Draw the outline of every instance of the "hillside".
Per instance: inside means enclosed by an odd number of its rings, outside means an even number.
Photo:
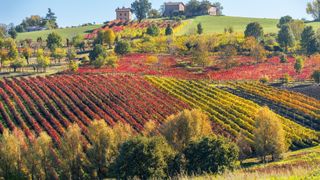
[[[137,132],[143,131],[145,123],[151,120],[160,124],[169,116],[185,109],[200,108],[210,115],[215,133],[234,138],[241,133],[246,136],[249,141],[253,140],[254,115],[260,107],[260,102],[269,106],[277,112],[288,134],[288,138],[291,142],[291,149],[298,149],[311,146],[317,143],[318,134],[315,130],[319,130],[319,113],[317,109],[320,103],[316,100],[285,91],[276,90],[268,86],[259,85],[252,93],[246,89],[251,84],[226,84],[222,87],[228,86],[239,89],[238,93],[220,88],[215,84],[208,84],[203,81],[189,81],[170,78],[151,77],[120,75],[89,75],[59,75],[46,77],[6,79],[0,82],[0,132],[5,128],[13,129],[19,126],[29,138],[38,134],[44,129],[58,143],[62,134],[70,124],[77,123],[84,131],[93,119],[104,119],[110,126],[119,121],[130,124]],[[256,96],[259,101],[252,101],[251,97],[246,95],[251,93]],[[259,93],[261,88],[269,91],[271,97],[267,94]],[[295,102],[283,97],[294,97]]]
[[[69,38],[69,39],[77,35],[83,35],[91,33],[91,31],[100,27],[102,26],[100,25],[93,25],[89,26],[77,27],[72,28],[68,28],[52,30],[38,31],[32,32],[18,33],[18,35],[17,40],[21,40],[28,39],[36,40],[39,37],[43,38],[41,39],[46,39],[47,35],[53,32],[56,32],[61,35],[64,40],[67,38]]]
[[[278,22],[278,19],[258,18],[237,17],[227,16],[200,16],[193,19],[187,20],[190,23],[183,28],[179,33],[179,35],[185,34],[189,34],[195,31],[198,23],[201,23],[204,29],[204,33],[223,33],[225,28],[232,27],[233,27],[234,31],[237,32],[244,32],[246,25],[252,22],[258,22],[263,26],[265,33],[274,33],[278,31],[278,29],[276,26]],[[319,28],[320,27],[320,23],[316,22],[318,23],[309,23],[306,25],[310,25],[315,28]]]

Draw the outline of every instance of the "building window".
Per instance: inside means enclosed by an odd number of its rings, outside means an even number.
[[[122,13],[120,13],[120,16],[122,16]]]
[[[125,16],[127,16],[126,12],[124,15]]]

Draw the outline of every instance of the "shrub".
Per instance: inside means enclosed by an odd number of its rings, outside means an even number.
[[[313,72],[312,77],[313,78],[315,82],[319,84],[320,82],[320,70],[317,70]]]
[[[120,149],[120,153],[115,162],[112,169],[115,177],[122,179],[132,179],[137,176],[140,179],[152,179],[156,178],[159,179],[168,177],[168,162],[172,160],[174,156],[173,151],[163,138],[157,137],[150,138],[144,137],[137,137],[127,141],[121,145]]]
[[[297,73],[301,73],[302,70],[304,66],[304,61],[303,57],[299,56],[297,58],[296,56],[296,61],[294,65],[295,70]]]
[[[281,53],[280,58],[280,62],[283,63],[287,63],[288,62],[288,58],[286,54],[285,53]]]
[[[130,44],[128,42],[124,41],[120,41],[116,44],[115,49],[116,50],[114,50],[116,54],[123,55],[124,55],[130,52]]]
[[[236,163],[238,159],[239,150],[236,144],[230,141],[225,138],[221,137],[209,136],[211,137],[205,137],[198,141],[192,143],[188,145],[184,151],[184,154],[187,161],[187,170],[188,174],[193,174],[214,173],[221,173],[227,170],[232,170],[236,167]]]
[[[284,84],[289,83],[291,80],[291,78],[289,74],[285,74],[281,79],[280,77],[280,82]]]
[[[93,49],[89,54],[89,57],[91,62],[96,60],[99,56],[106,56],[106,50],[102,45],[98,44],[96,44]]]
[[[268,76],[266,76],[262,77],[259,81],[259,82],[264,84],[269,82],[269,80],[270,80]]]
[[[69,70],[74,72],[78,71],[79,66],[77,62],[73,60],[72,59],[69,63]]]
[[[146,31],[146,35],[147,34],[154,37],[158,36],[160,33],[160,29],[157,27],[159,26],[157,26],[153,24],[154,25],[149,26]]]

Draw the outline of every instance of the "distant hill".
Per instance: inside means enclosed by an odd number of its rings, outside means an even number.
[[[67,38],[71,38],[79,34],[81,34],[83,35],[91,33],[91,31],[98,28],[102,26],[103,25],[90,25],[92,26],[88,26],[69,28],[60,29],[50,30],[38,31],[32,32],[18,33],[18,35],[17,40],[21,40],[28,39],[36,40],[38,37],[42,37],[42,39],[46,39],[47,35],[53,32],[56,32],[62,36],[63,40],[64,40]]]
[[[220,33],[224,32],[224,29],[229,27],[233,27],[234,31],[237,32],[244,32],[246,25],[252,22],[258,22],[264,27],[264,31],[267,33],[274,33],[278,31],[278,29],[276,26],[279,20],[278,19],[262,18],[253,18],[241,17],[221,16],[200,16],[193,19],[187,20],[190,23],[184,27],[179,33],[178,35],[187,34],[189,34],[195,32],[198,23],[202,23],[202,25],[204,29],[204,33]],[[315,22],[317,23],[307,23],[307,25],[310,25],[317,29],[318,28],[320,28],[320,22]]]

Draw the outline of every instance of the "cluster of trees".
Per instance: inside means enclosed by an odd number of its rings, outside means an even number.
[[[54,144],[51,138],[44,132],[37,137],[27,139],[22,132],[16,129],[12,133],[5,129],[0,138],[0,177],[7,179],[90,179],[102,179],[107,178],[130,179],[136,178],[145,179],[153,179],[174,177],[186,173],[190,175],[199,175],[205,173],[222,173],[228,170],[234,170],[238,165],[238,161],[256,155],[260,157],[263,162],[267,162],[270,156],[273,161],[281,158],[281,154],[287,150],[285,135],[281,124],[276,115],[267,108],[263,108],[256,114],[256,124],[254,132],[255,138],[253,143],[249,143],[244,136],[238,137],[236,142],[232,142],[226,138],[214,135],[212,130],[211,123],[207,115],[200,110],[185,110],[179,114],[170,116],[161,126],[152,121],[145,124],[143,132],[137,133],[128,125],[119,123],[111,127],[103,120],[93,121],[88,127],[85,133],[75,124],[70,126],[65,132],[58,143]]]
[[[206,0],[199,1],[197,0],[190,0],[186,5],[186,11],[184,12],[178,12],[170,16],[184,16],[185,18],[185,15],[190,17],[193,16],[208,15],[208,11],[210,7],[215,7],[217,10],[217,15],[222,15],[223,6],[219,2],[211,3],[210,1]],[[159,18],[163,16],[165,9],[165,5],[162,5],[161,10],[159,11],[155,9],[152,9],[152,5],[150,1],[148,0],[135,0],[131,5],[132,12],[134,13],[139,22],[140,22],[144,19],[149,18]]]
[[[38,15],[33,15],[24,19],[20,25],[16,26],[14,30],[18,32],[24,32],[28,30],[28,28],[33,27],[41,27],[49,29],[54,29],[58,28],[57,19],[54,12],[53,12],[49,7],[48,12],[45,17],[42,17]]]
[[[36,138],[30,140],[23,136],[23,133],[17,130],[12,133],[6,130],[0,138],[0,176],[7,180],[12,178],[21,179],[95,179],[114,178],[127,179],[138,178],[142,179],[163,178],[178,175],[183,172],[190,174],[216,173],[235,168],[238,157],[238,148],[235,144],[224,138],[212,135],[211,126],[207,116],[198,110],[185,111],[175,116],[170,117],[160,128],[155,127],[155,123],[151,122],[145,125],[145,131],[140,134],[135,133],[131,127],[120,123],[115,125],[111,128],[104,120],[94,121],[89,125],[84,137],[80,128],[76,125],[70,126],[65,132],[61,139],[60,143],[54,144],[51,139],[46,133],[42,133]]]
[[[188,16],[195,16],[208,15],[208,11],[210,7],[214,7],[217,8],[217,15],[221,16],[222,14],[223,7],[220,2],[211,3],[210,1],[206,0],[199,1],[197,0],[190,0],[186,5],[186,10],[185,14]]]

